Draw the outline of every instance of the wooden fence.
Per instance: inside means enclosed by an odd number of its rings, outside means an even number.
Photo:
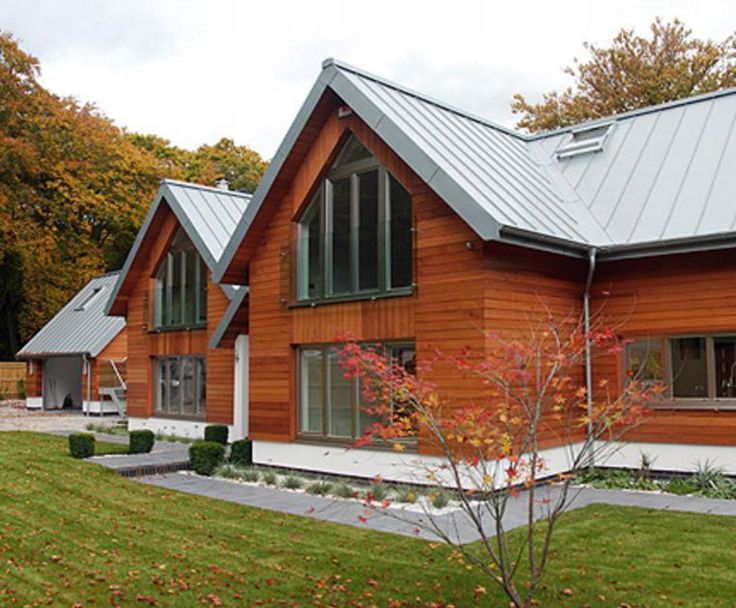
[[[16,398],[20,396],[20,392],[24,397],[25,387],[25,363],[21,362],[0,362],[0,400],[10,398]]]

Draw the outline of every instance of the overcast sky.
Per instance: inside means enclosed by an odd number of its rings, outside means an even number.
[[[497,1],[369,0],[364,2],[262,0],[258,2],[223,0],[1,0],[0,29],[11,31],[42,63],[42,81],[52,92],[93,102],[120,125],[134,131],[155,133],[188,148],[229,136],[271,158],[318,74],[323,59],[332,56],[507,125],[515,122],[508,105],[514,92],[522,92],[534,100],[543,92],[570,84],[562,69],[581,53],[583,40],[606,44],[620,27],[633,27],[643,32],[655,17],[680,17],[700,36],[721,40],[736,28],[736,3],[732,0],[585,0]]]

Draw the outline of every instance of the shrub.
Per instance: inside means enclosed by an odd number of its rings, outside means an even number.
[[[368,491],[372,498],[377,501],[381,501],[385,500],[388,496],[389,492],[389,487],[385,483],[381,482],[376,482],[371,484],[369,491]]]
[[[342,498],[353,498],[357,496],[357,493],[355,489],[346,483],[343,482],[336,485],[333,491],[333,495]]]
[[[307,487],[306,491],[310,494],[323,496],[328,494],[332,488],[332,484],[329,482],[320,480],[312,483]]]
[[[26,399],[26,384],[24,379],[18,379],[16,382],[16,397],[19,399]]]
[[[431,493],[429,497],[430,502],[433,507],[437,509],[441,509],[445,507],[449,504],[450,500],[450,494],[445,490],[440,488]]]
[[[69,447],[71,455],[75,458],[87,458],[93,456],[95,451],[95,438],[93,434],[87,433],[74,433],[69,436]]]
[[[219,443],[208,441],[198,441],[191,445],[189,449],[190,462],[195,472],[201,475],[211,476],[217,468],[224,461],[225,447]]]
[[[684,495],[691,494],[697,491],[696,486],[691,481],[684,479],[673,479],[664,486],[664,490],[667,492],[678,495]]]
[[[270,470],[265,470],[262,476],[263,481],[268,485],[276,485],[277,481],[277,477],[275,473]]]
[[[210,425],[207,425],[204,430],[204,441],[218,443],[222,445],[227,445],[229,430],[227,425],[223,424],[214,424]]]
[[[696,471],[690,478],[691,483],[696,487],[697,491],[704,493],[710,492],[724,486],[729,483],[722,470],[714,465],[710,460],[706,460],[697,464]]]
[[[289,474],[282,482],[282,486],[285,488],[295,490],[301,488],[303,484],[302,480],[297,476],[293,474]]]
[[[402,503],[415,503],[417,499],[417,492],[413,489],[409,487],[404,486],[400,486],[395,488],[396,500]]]
[[[230,479],[241,479],[241,471],[237,467],[230,464],[221,464],[215,471],[215,475],[223,478]]]
[[[258,470],[254,468],[250,467],[241,470],[240,474],[241,480],[249,482],[258,482],[260,478],[260,474]]]
[[[149,453],[152,449],[155,441],[155,434],[149,430],[134,430],[129,432],[129,454]]]
[[[248,439],[241,439],[232,443],[230,451],[229,460],[231,463],[242,466],[252,466],[252,442]]]

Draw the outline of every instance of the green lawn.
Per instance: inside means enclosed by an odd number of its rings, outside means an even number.
[[[473,572],[462,570],[449,558],[449,550],[426,542],[258,510],[154,488],[125,479],[98,466],[70,459],[64,439],[29,433],[0,433],[0,605],[110,606],[119,605],[199,606],[204,605],[348,606],[475,606],[474,587],[486,586],[488,605],[505,605],[490,584]],[[567,515],[556,538],[556,554],[540,599],[541,606],[733,606],[736,586],[736,519],[594,506]]]

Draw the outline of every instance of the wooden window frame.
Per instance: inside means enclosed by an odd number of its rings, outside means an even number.
[[[384,297],[411,295],[415,290],[414,247],[414,227],[410,229],[411,236],[412,265],[410,285],[392,287],[391,239],[391,179],[395,180],[407,193],[411,201],[411,194],[406,187],[373,157],[330,168],[321,181],[319,187],[297,221],[296,274],[295,306],[312,305],[320,303],[360,300]],[[358,254],[360,243],[359,208],[359,176],[372,171],[378,171],[377,263],[377,284],[375,288],[360,289],[360,263]],[[350,289],[344,292],[335,293],[333,282],[333,241],[332,237],[333,207],[333,184],[337,179],[350,179],[350,231],[349,240],[350,262]],[[320,213],[320,266],[322,274],[319,294],[309,298],[309,256],[304,244],[306,233],[305,223],[315,213]],[[350,143],[348,139],[342,150]]]
[[[660,335],[652,337],[632,337],[624,340],[624,347],[622,360],[623,366],[622,374],[624,379],[628,379],[628,349],[629,345],[641,342],[660,343],[662,347],[662,359],[665,388],[665,393],[660,399],[652,403],[650,407],[664,409],[675,409],[736,410],[736,397],[716,397],[716,373],[714,339],[721,337],[736,337],[736,331],[732,332],[698,333]],[[673,393],[673,377],[672,346],[673,340],[686,338],[701,338],[705,340],[707,397],[675,397]]]
[[[359,434],[361,412],[360,405],[360,389],[357,379],[352,379],[350,392],[351,432],[350,437],[332,435],[329,433],[330,423],[331,404],[329,380],[329,354],[338,350],[341,345],[332,343],[320,343],[316,344],[306,344],[296,347],[296,383],[297,439],[310,442],[336,444],[344,445],[352,443],[363,435]],[[303,370],[301,353],[305,351],[320,351],[322,355],[322,432],[303,430]],[[379,345],[387,352],[395,348],[412,347],[416,353],[416,342],[412,339],[402,339],[383,342]],[[405,444],[410,448],[416,447],[416,439],[409,438],[395,441]]]
[[[172,243],[153,273],[153,292],[151,312],[152,329],[156,332],[201,329],[207,325],[207,274],[203,260],[196,248],[180,227],[173,238]],[[192,321],[186,321],[187,286],[187,260],[191,251],[195,254],[191,258],[195,266],[194,278],[195,284],[192,306]],[[179,303],[181,320],[175,324],[172,320],[173,314],[173,277],[175,255],[180,261],[179,275],[180,283]],[[163,271],[165,279],[160,278]]]
[[[154,416],[164,418],[194,420],[204,420],[206,416],[206,356],[198,354],[154,357],[153,362],[154,390]],[[193,413],[189,414],[183,412],[184,395],[182,378],[183,361],[191,358],[193,367]],[[172,410],[171,403],[171,391],[170,364],[171,360],[177,360],[179,365],[179,398],[178,410]],[[161,388],[160,375],[164,365],[166,370],[167,400],[165,407],[161,402]],[[200,389],[203,382],[205,387],[205,393],[204,404],[200,400]]]

